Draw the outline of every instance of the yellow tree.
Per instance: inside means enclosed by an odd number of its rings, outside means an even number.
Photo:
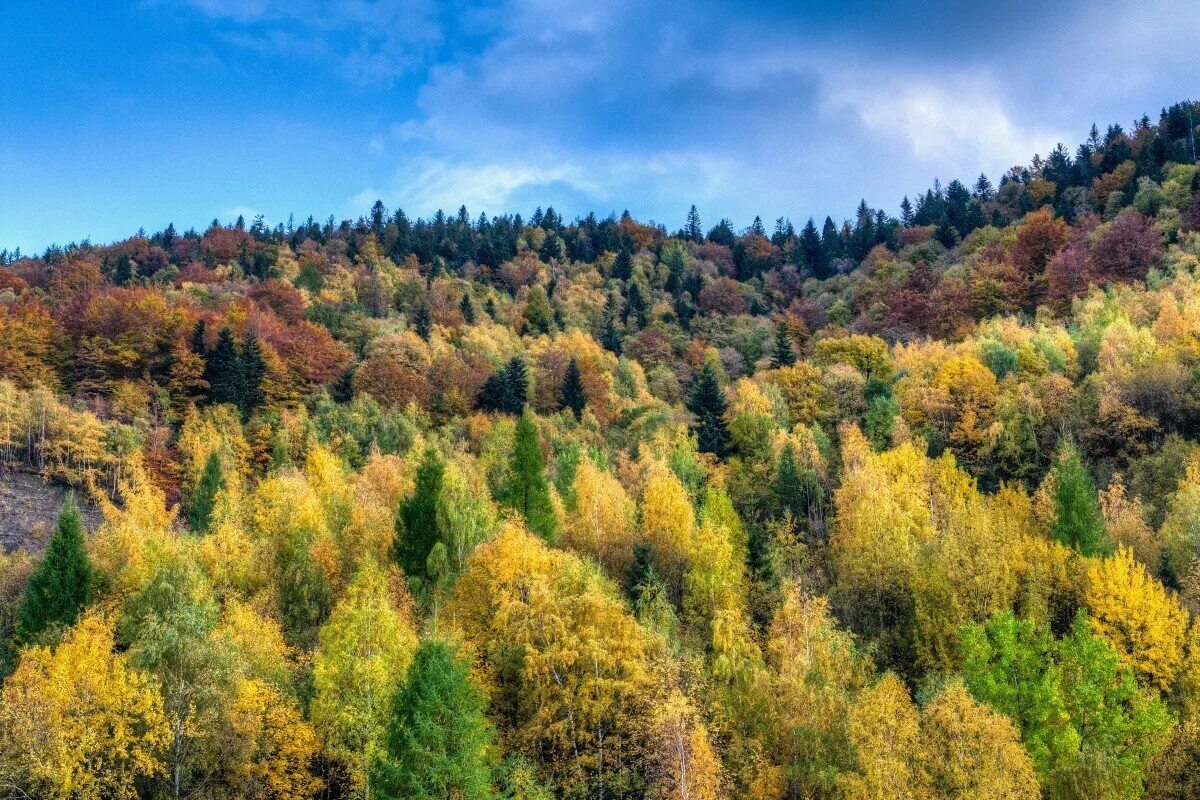
[[[875,686],[856,696],[849,713],[850,738],[854,748],[857,771],[842,774],[839,781],[845,800],[931,800],[924,758],[919,714],[905,686],[890,672]]]
[[[318,635],[318,645],[313,657],[313,696],[310,717],[330,756],[346,764],[357,795],[368,797],[367,766],[385,732],[392,697],[405,676],[418,642],[411,620],[392,603],[387,574],[372,561],[366,561]]]
[[[1093,629],[1119,652],[1145,685],[1152,686],[1165,693],[1170,691],[1184,662],[1184,646],[1189,616],[1175,598],[1135,559],[1131,550],[1122,546],[1113,557],[1102,560],[1089,560],[1085,568],[1086,579],[1084,601],[1091,615]]]
[[[655,562],[676,598],[681,597],[683,577],[688,565],[695,519],[693,507],[685,489],[673,472],[661,463],[655,463],[649,469],[644,482],[641,507],[643,539],[652,550]]]
[[[590,459],[584,459],[577,468],[573,485],[574,507],[568,516],[564,536],[564,543],[581,553],[592,556],[614,577],[622,577],[632,562],[634,534],[635,508],[619,481],[611,474],[595,466]]]
[[[124,656],[113,653],[114,636],[111,624],[96,615],[87,615],[71,630],[63,643],[52,650],[37,646],[24,652],[14,673],[5,682],[0,701],[0,792],[17,797],[35,797],[62,800],[81,798],[135,800],[139,781],[165,773],[161,757],[170,739],[161,696],[145,676],[129,667]]]
[[[921,712],[921,732],[933,796],[943,800],[1038,800],[1041,795],[1033,764],[1021,744],[1019,732],[1012,721],[974,700],[960,683],[954,682],[945,687]]]
[[[645,728],[653,689],[645,635],[610,585],[593,566],[566,552],[551,550],[516,523],[508,523],[493,539],[476,549],[444,614],[474,651],[482,685],[489,694],[494,717],[503,721],[502,732],[510,745],[535,763],[564,795],[616,796],[637,786],[644,771]]]
[[[721,764],[709,739],[707,730],[691,702],[680,691],[673,691],[656,707],[651,731],[650,786],[647,797],[653,800],[720,800],[726,796],[723,788]]]
[[[294,700],[281,695],[277,689],[257,679],[249,679],[238,682],[227,715],[232,751],[223,775],[238,797],[253,800],[304,800],[313,796],[322,787],[322,781],[312,774],[312,763],[319,751],[318,740],[311,726],[304,719]]]

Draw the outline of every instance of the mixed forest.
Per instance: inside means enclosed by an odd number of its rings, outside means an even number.
[[[1200,105],[1185,101],[1125,127],[1115,124],[991,179],[936,183],[889,214],[862,203],[850,219],[705,224],[694,205],[679,231],[621,216],[439,214],[418,220],[377,203],[365,218],[145,231],[123,241],[0,254],[0,475],[21,470],[73,487],[74,497],[28,546],[0,556],[0,797],[105,800],[147,798],[546,800],[1167,800],[1200,797]],[[93,531],[81,521],[80,506],[98,506],[104,519]]]

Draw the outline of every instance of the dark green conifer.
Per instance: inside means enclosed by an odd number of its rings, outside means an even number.
[[[474,306],[469,291],[463,294],[459,307],[465,323],[469,325],[474,324],[476,320],[476,316]]]
[[[576,418],[580,419],[587,402],[587,397],[583,385],[581,372],[576,359],[572,358],[569,363],[560,392],[560,408],[570,409]]]
[[[727,405],[723,390],[711,364],[705,362],[692,381],[687,406],[694,416],[693,430],[697,433],[699,450],[721,456],[727,454],[729,442],[729,435],[725,416]]]
[[[417,470],[414,491],[412,495],[401,503],[397,517],[395,550],[397,562],[409,578],[422,579],[427,577],[427,561],[431,551],[440,538],[440,531],[437,513],[437,499],[441,491],[444,465],[435,448],[428,447]]]
[[[1060,449],[1059,458],[1054,475],[1054,499],[1056,514],[1053,531],[1059,541],[1087,556],[1106,555],[1112,548],[1108,540],[1093,477],[1082,461],[1078,450],[1072,442],[1068,441]]]
[[[192,531],[198,534],[207,533],[215,505],[216,496],[224,485],[224,481],[219,456],[214,452],[209,455],[197,484],[190,494],[187,504],[187,520]]]
[[[517,421],[512,458],[510,464],[511,477],[507,494],[508,505],[523,516],[529,529],[548,541],[554,540],[555,523],[549,490],[549,484],[545,475],[545,462],[538,441],[538,431],[534,415],[527,408]]]
[[[417,304],[412,311],[411,324],[413,329],[423,341],[429,341],[432,332],[433,322],[432,316],[429,308],[426,302],[422,301]]]
[[[33,643],[39,635],[51,628],[68,627],[74,623],[87,601],[92,579],[92,570],[86,549],[82,518],[73,496],[68,496],[59,515],[55,530],[38,565],[30,577],[23,594],[16,622],[16,638],[21,643]]]
[[[209,401],[214,404],[229,404],[240,405],[241,389],[241,367],[239,355],[231,332],[228,327],[222,327],[214,348],[207,358],[205,378],[209,386]]]
[[[772,367],[777,369],[795,364],[796,359],[786,321],[781,318],[776,327],[775,347],[772,353],[771,362]]]

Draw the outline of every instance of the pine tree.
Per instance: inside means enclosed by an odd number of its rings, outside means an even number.
[[[440,532],[437,510],[437,499],[440,495],[444,471],[444,464],[434,447],[428,447],[417,470],[414,493],[401,503],[396,522],[395,554],[397,562],[410,578],[422,579],[427,577],[427,563],[430,552],[440,539]]]
[[[432,331],[433,322],[430,310],[426,302],[422,301],[415,306],[412,313],[411,322],[413,329],[423,341],[429,341]]]
[[[685,230],[685,237],[694,242],[703,242],[704,235],[699,214],[695,205],[693,204],[688,212]]]
[[[192,332],[190,343],[190,347],[192,352],[202,357],[207,356],[207,350],[205,342],[206,334],[206,322],[202,319],[197,322]]]
[[[231,332],[228,327],[222,327],[214,348],[208,357],[205,372],[205,379],[209,385],[209,401],[214,404],[231,404],[238,405],[241,394],[240,358]]]
[[[629,280],[632,276],[633,264],[631,252],[626,248],[622,248],[618,253],[614,262],[612,270],[613,277],[625,281]]]
[[[1053,531],[1059,541],[1087,556],[1103,555],[1111,552],[1093,478],[1082,462],[1077,448],[1070,441],[1060,449],[1059,460],[1054,475],[1054,501],[1056,513]]]
[[[31,575],[23,594],[16,622],[16,637],[19,642],[30,643],[50,627],[68,627],[74,623],[87,600],[92,578],[92,570],[86,550],[82,518],[73,496],[68,496],[59,515],[56,528],[37,567]]]
[[[645,324],[647,303],[645,295],[639,281],[630,281],[627,285],[626,301],[624,307],[626,325],[632,330],[640,330]]]
[[[697,434],[700,451],[712,453],[720,457],[727,453],[729,441],[729,435],[725,416],[727,405],[722,387],[712,366],[707,361],[697,373],[692,382],[687,406],[696,418],[692,428]]]
[[[372,795],[383,800],[489,800],[495,796],[491,783],[497,768],[492,731],[485,716],[486,702],[484,694],[471,680],[468,664],[458,657],[447,643],[426,639],[418,648],[402,688],[395,694],[383,752],[372,766]]]
[[[247,334],[239,358],[239,394],[238,403],[244,418],[248,418],[253,411],[263,403],[264,397],[262,385],[265,373],[265,364],[261,348],[252,332]]]
[[[775,345],[771,360],[772,367],[777,369],[781,367],[792,366],[796,361],[786,321],[781,318],[777,324]]]
[[[512,415],[518,415],[522,413],[527,401],[528,384],[527,369],[524,360],[519,356],[514,356],[504,370],[503,383],[503,390],[499,410]]]
[[[601,344],[607,350],[620,356],[622,348],[622,342],[620,333],[617,327],[618,303],[615,296],[610,295],[607,300],[603,314],[604,326],[601,336]]]
[[[463,296],[460,302],[460,311],[466,324],[471,325],[475,323],[476,317],[474,306],[469,292],[464,292]]]
[[[508,505],[523,516],[529,529],[548,541],[553,541],[555,523],[545,471],[545,463],[538,441],[538,433],[535,416],[527,409],[518,419],[510,468],[511,479],[507,494]]]
[[[214,452],[209,455],[197,484],[190,494],[187,504],[187,518],[189,526],[194,533],[205,534],[208,530],[217,494],[225,485],[218,453]]]
[[[497,309],[493,298],[489,296],[485,304],[485,311],[491,319],[496,320],[497,316]]]
[[[576,419],[580,419],[587,402],[587,397],[583,385],[581,372],[576,359],[572,358],[569,363],[560,392],[560,408],[571,410]]]

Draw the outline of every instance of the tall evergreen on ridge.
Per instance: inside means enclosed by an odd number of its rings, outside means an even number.
[[[33,643],[41,633],[53,627],[68,627],[74,623],[87,601],[92,581],[92,569],[86,550],[82,518],[73,495],[69,495],[62,508],[53,534],[40,561],[30,577],[23,593],[16,621],[16,638],[20,643]]]
[[[420,301],[413,309],[411,319],[411,324],[413,329],[422,340],[428,342],[432,333],[433,320],[429,307],[425,301]]]
[[[710,363],[706,360],[693,379],[686,408],[696,417],[692,428],[697,433],[699,450],[721,456],[728,452],[729,434],[725,417],[727,402],[715,371]]]
[[[239,394],[238,403],[245,419],[264,401],[263,384],[266,367],[261,348],[253,332],[248,332],[239,355]]]
[[[570,409],[577,420],[580,419],[587,402],[587,398],[582,381],[582,375],[576,359],[572,357],[568,365],[560,392],[560,408]]]
[[[704,234],[699,214],[695,205],[693,204],[688,212],[686,225],[684,231],[684,235],[691,241],[698,243],[704,241]]]
[[[465,323],[469,325],[474,324],[476,320],[474,305],[471,299],[469,290],[463,294],[459,307]]]

